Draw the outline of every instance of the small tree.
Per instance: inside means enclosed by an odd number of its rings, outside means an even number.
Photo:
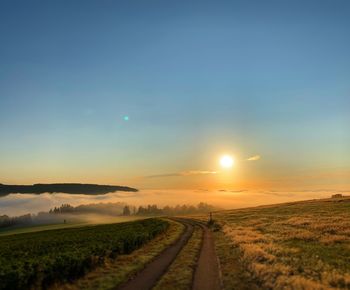
[[[123,216],[129,216],[130,214],[130,210],[129,206],[125,206],[123,210]]]
[[[145,211],[146,211],[144,207],[143,206],[139,206],[137,214],[140,215],[145,215]]]

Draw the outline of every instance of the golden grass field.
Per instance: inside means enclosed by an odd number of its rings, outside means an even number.
[[[217,252],[220,260],[224,287],[226,289],[331,289],[350,289],[350,197],[344,198],[316,200],[250,208],[215,212],[213,217],[220,226],[221,230],[216,232]]]

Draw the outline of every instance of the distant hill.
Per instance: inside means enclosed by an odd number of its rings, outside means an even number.
[[[68,183],[56,183],[54,184],[45,184],[23,185],[8,185],[0,184],[0,197],[5,196],[12,193],[20,193],[22,194],[27,193],[31,194],[54,193],[82,194],[91,195],[100,195],[118,191],[138,192],[138,190],[134,188],[123,186],[102,185],[92,184]]]

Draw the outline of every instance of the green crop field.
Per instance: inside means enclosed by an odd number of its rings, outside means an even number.
[[[84,226],[88,226],[102,224],[119,223],[133,221],[147,218],[146,217],[140,216],[121,216],[113,217],[115,216],[92,215],[84,215],[84,217],[80,217],[78,216],[70,218],[67,222],[44,224],[14,227],[0,228],[0,237],[2,236],[16,234],[37,232],[41,231],[50,230],[62,229],[67,228],[75,228]]]
[[[216,232],[217,253],[220,259],[225,289],[350,289],[350,198],[340,198],[290,203],[218,212],[213,216],[221,227],[221,231]]]
[[[39,289],[44,288],[53,283],[58,281],[62,282],[72,280],[83,275],[96,266],[102,264],[105,258],[116,257],[123,254],[127,254],[140,247],[168,228],[169,224],[167,221],[158,219],[147,219],[139,221],[113,224],[90,226],[37,232],[4,236],[0,237],[0,289]]]

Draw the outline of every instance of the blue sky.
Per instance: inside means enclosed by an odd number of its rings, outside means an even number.
[[[3,183],[26,183],[48,181],[74,181],[78,182],[121,183],[145,187],[199,186],[206,177],[174,178],[148,181],[144,176],[194,170],[215,170],[215,160],[220,152],[231,152],[239,161],[258,154],[262,159],[249,165],[243,162],[237,169],[237,178],[225,183],[232,187],[244,186],[253,180],[262,186],[276,186],[275,179],[284,180],[291,176],[329,176],[339,172],[341,177],[328,182],[330,186],[348,186],[346,180],[349,176],[350,73],[350,3],[346,1],[22,1],[6,0],[0,2],[0,165],[0,173]],[[306,185],[319,186],[314,179]],[[129,121],[122,120],[127,114]]]

